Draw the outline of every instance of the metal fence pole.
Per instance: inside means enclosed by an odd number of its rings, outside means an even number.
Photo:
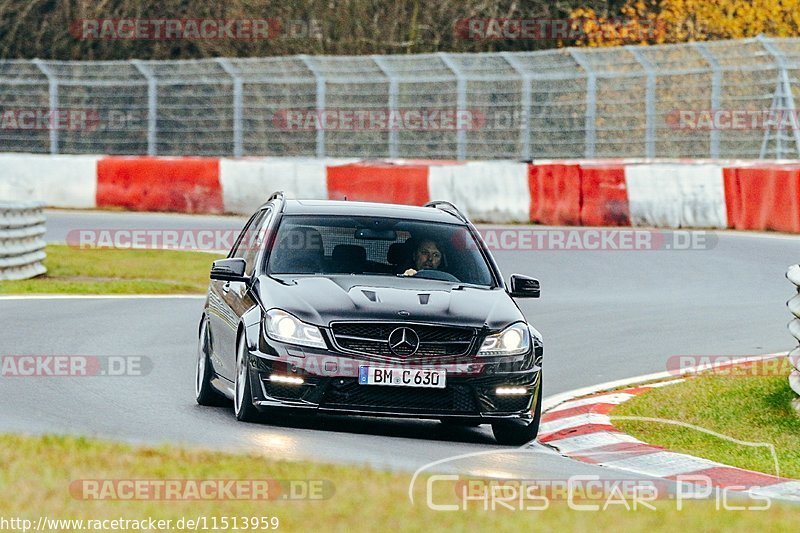
[[[460,68],[447,54],[440,52],[437,55],[451,71],[457,79],[457,111],[458,117],[465,116],[467,109],[466,86],[466,80]],[[467,139],[466,134],[466,128],[462,127],[458,127],[457,134],[457,159],[462,160],[466,159],[466,143]]]
[[[693,45],[697,51],[701,54],[712,70],[712,76],[711,99],[710,101],[712,113],[720,109],[721,104],[720,100],[721,96],[721,82],[722,72],[718,61],[714,55],[708,50],[702,42],[694,42]],[[709,131],[710,155],[711,159],[716,159],[720,157],[720,138],[718,128],[711,127]]]
[[[59,90],[58,79],[49,67],[42,60],[35,59],[31,62],[47,77],[49,88],[49,114],[50,118],[49,131],[50,154],[59,154],[59,143],[58,114]]]
[[[157,155],[157,80],[150,67],[146,65],[140,60],[131,60],[130,63],[147,79],[148,85],[148,129],[147,133],[148,155],[152,156]]]
[[[585,59],[580,52],[574,49],[570,48],[569,53],[575,61],[586,73],[587,86],[586,95],[585,126],[585,138],[584,157],[591,158],[595,157],[596,147],[596,95],[597,87],[596,76],[589,63]]]
[[[652,62],[647,58],[637,46],[625,46],[641,65],[645,71],[647,78],[646,84],[645,105],[646,132],[645,143],[646,157],[651,159],[655,157],[656,117],[656,69]]]
[[[235,68],[228,58],[216,58],[218,63],[232,79],[233,83],[233,100],[232,104],[233,108],[233,153],[234,157],[242,157],[243,153],[243,83],[241,77],[237,68]]]
[[[782,132],[784,121],[783,113],[788,110],[791,118],[791,127],[795,144],[795,152],[800,156],[800,129],[795,125],[796,113],[796,109],[785,55],[773,44],[771,40],[760,35],[756,38],[776,61],[779,71],[779,82],[776,91],[776,98],[784,103],[787,109],[778,109],[778,118],[779,122],[776,134],[776,158],[783,159],[783,153]],[[766,146],[766,141],[769,130],[767,126],[761,152],[761,158],[764,158]],[[777,96],[780,92],[780,98]]]
[[[314,76],[316,81],[316,106],[318,116],[316,134],[316,156],[321,158],[326,156],[326,152],[325,127],[324,129],[323,118],[325,112],[326,100],[326,82],[324,77],[319,71],[307,55],[298,56]]]
[[[521,63],[516,56],[508,52],[502,52],[501,55],[505,60],[517,73],[521,78],[522,83],[520,100],[521,108],[520,139],[521,155],[520,159],[526,161],[531,159],[531,153],[530,130],[531,120],[530,113],[531,109],[532,87],[532,77]]]
[[[370,56],[381,71],[389,80],[389,112],[389,117],[397,111],[397,101],[400,95],[400,87],[397,78],[391,68],[382,57],[374,55]],[[389,129],[389,157],[394,158],[399,157],[400,132],[395,128]]]

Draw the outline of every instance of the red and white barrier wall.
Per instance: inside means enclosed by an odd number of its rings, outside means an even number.
[[[131,210],[249,214],[275,190],[284,190],[290,197],[361,200],[420,205],[432,199],[452,201],[476,220],[494,222],[532,222],[550,225],[623,226],[722,228],[800,232],[800,162],[752,162],[593,160],[538,161],[531,164],[501,161],[462,162],[417,160],[369,161],[337,159],[265,158],[139,157],[0,154],[0,199],[8,201],[41,200],[50,206],[72,208],[122,208]]]

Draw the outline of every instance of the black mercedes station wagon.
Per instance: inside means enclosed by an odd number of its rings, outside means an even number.
[[[243,421],[266,419],[278,408],[317,413],[423,418],[464,425],[491,424],[498,443],[520,445],[536,438],[542,403],[541,371],[543,352],[542,336],[527,321],[512,298],[539,297],[538,280],[513,274],[508,287],[477,230],[457,208],[448,202],[432,202],[423,207],[343,201],[304,201],[287,199],[277,192],[250,218],[227,258],[213,262],[208,294],[200,324],[196,376],[196,399],[202,405],[217,405],[232,398],[236,418]]]

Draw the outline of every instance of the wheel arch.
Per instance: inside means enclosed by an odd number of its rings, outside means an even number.
[[[238,327],[236,336],[237,342],[244,334],[247,348],[251,351],[257,350],[259,343],[259,336],[261,333],[261,325],[263,313],[259,305],[255,305],[242,315]]]

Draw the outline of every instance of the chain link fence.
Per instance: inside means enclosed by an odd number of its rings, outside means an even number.
[[[640,157],[655,158],[798,158],[800,141],[794,104],[800,68],[800,38],[775,39],[759,37],[754,39],[656,46],[589,49],[573,48],[533,52],[329,57],[306,56],[180,61],[75,62],[0,60],[0,143],[2,151],[109,154],[438,158],[461,159],[508,159]]]

